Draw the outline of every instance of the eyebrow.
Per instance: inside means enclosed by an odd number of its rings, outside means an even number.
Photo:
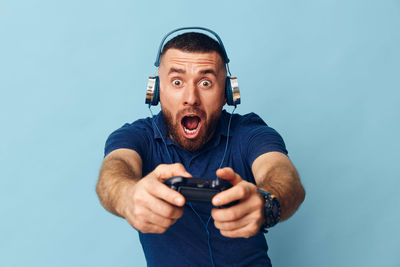
[[[184,74],[187,72],[183,69],[173,67],[169,70],[168,75],[170,75],[172,73]],[[198,73],[205,75],[203,74],[211,74],[215,76],[217,76],[216,71],[212,69],[204,69],[206,70],[202,70]]]
[[[171,73],[175,73],[184,74],[186,71],[184,69],[180,69],[172,67],[169,71],[168,74],[169,76]]]
[[[212,75],[217,76],[216,72],[214,71],[216,70],[211,69],[208,69],[200,71],[201,74],[214,74]]]

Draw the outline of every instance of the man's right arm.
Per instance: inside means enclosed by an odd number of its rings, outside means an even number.
[[[120,207],[125,206],[120,202],[123,201],[122,196],[129,195],[126,191],[134,186],[140,179],[142,175],[142,159],[136,151],[129,149],[118,149],[109,153],[104,159],[102,164],[96,189],[100,201],[104,208],[110,212],[118,216],[123,217],[123,213]]]
[[[163,184],[164,180],[172,176],[184,176],[189,177],[190,175],[181,164],[161,165],[157,166],[151,173],[142,178],[142,159],[136,151],[128,149],[117,149],[108,154],[105,158],[102,165],[96,189],[98,195],[101,203],[107,210],[116,215],[124,218],[136,229],[144,233],[163,233],[182,216],[183,212],[182,208],[185,202],[184,197],[179,193],[169,188]]]

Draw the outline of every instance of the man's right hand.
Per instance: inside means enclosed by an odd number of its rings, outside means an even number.
[[[126,184],[118,203],[120,213],[129,223],[132,226],[143,233],[163,233],[183,215],[183,207],[185,203],[185,198],[179,193],[166,186],[163,182],[170,177],[175,176],[191,177],[182,164],[178,163],[169,165],[159,165],[150,173],[141,179],[133,185],[129,183]]]

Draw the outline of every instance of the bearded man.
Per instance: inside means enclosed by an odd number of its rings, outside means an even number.
[[[187,32],[172,38],[162,47],[158,72],[161,112],[153,117],[137,120],[130,124],[126,124],[111,134],[106,143],[104,160],[101,169],[97,186],[97,192],[102,205],[110,212],[125,219],[138,232],[148,266],[272,266],[267,253],[268,248],[264,233],[265,229],[289,218],[297,209],[304,199],[305,193],[296,170],[288,157],[284,142],[279,134],[254,113],[243,115],[227,113],[223,108],[226,103],[227,56],[222,44],[209,36],[198,32]],[[165,185],[164,181],[172,176],[216,178],[228,181],[233,187],[214,196],[211,203],[188,202],[183,195]]]

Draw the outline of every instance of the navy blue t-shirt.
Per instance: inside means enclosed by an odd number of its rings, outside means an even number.
[[[250,238],[228,238],[221,235],[219,230],[215,228],[213,220],[210,216],[212,205],[194,202],[185,204],[183,216],[163,234],[145,234],[138,232],[148,266],[211,266],[211,253],[215,266],[271,266],[270,260],[267,254],[268,247],[263,233],[261,232]],[[183,149],[168,137],[164,119],[161,112],[153,118],[140,119],[130,124],[126,124],[111,134],[106,142],[105,155],[116,149],[125,148],[135,150],[143,160],[142,173],[143,177],[155,169],[158,165],[171,163],[166,147],[160,135],[161,132],[174,163],[182,163],[186,169],[192,176],[212,179],[216,179],[216,171],[219,167],[224,154],[227,140],[228,126],[230,114],[223,110],[213,138],[199,150],[193,153]],[[253,161],[259,156],[267,152],[276,151],[287,154],[284,142],[280,135],[273,129],[267,126],[263,120],[254,113],[244,115],[234,114],[232,118],[229,135],[229,141],[222,167],[230,167],[244,179],[250,182],[255,183],[251,168]],[[205,224],[209,233],[209,242]],[[154,125],[158,126],[160,133]]]

